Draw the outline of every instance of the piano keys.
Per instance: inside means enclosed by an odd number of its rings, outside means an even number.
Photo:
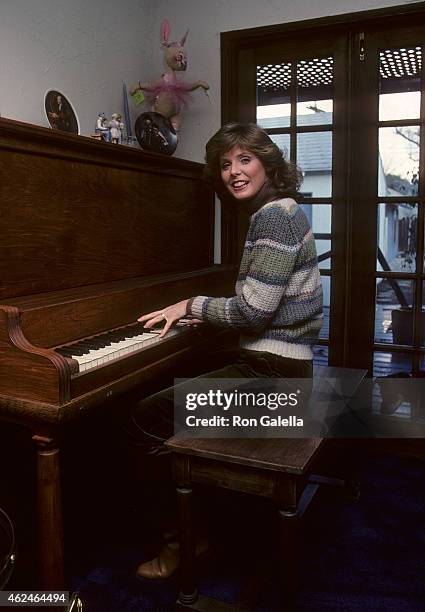
[[[146,348],[164,340],[159,336],[161,329],[145,330],[142,324],[136,323],[116,330],[112,330],[87,339],[83,339],[76,342],[55,348],[56,352],[64,356],[74,360],[78,363],[78,371],[81,372],[94,368],[127,356],[139,350]],[[187,326],[184,322],[180,322],[166,334],[168,339],[187,331]]]

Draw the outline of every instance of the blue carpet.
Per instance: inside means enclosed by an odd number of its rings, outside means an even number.
[[[300,591],[297,604],[300,611],[364,611],[407,612],[425,611],[425,463],[420,460],[370,456],[365,457],[361,469],[361,496],[358,502],[347,501],[336,488],[326,487],[322,489],[303,519],[300,544]],[[153,555],[159,544],[158,534],[150,529],[147,518],[136,511],[118,514],[111,503],[112,512],[109,517],[104,512],[93,522],[90,537],[84,534],[73,536],[72,588],[81,592],[85,612],[131,612],[148,611],[165,612],[173,610],[177,589],[176,579],[157,582],[136,580],[134,573],[138,564]],[[200,593],[234,603],[256,573],[256,563],[274,562],[276,555],[276,540],[269,506],[261,500],[250,498],[250,505],[236,495],[229,504],[215,508],[212,514],[216,521],[216,556],[200,568]],[[255,608],[258,612],[266,612],[275,609],[277,576],[272,576],[264,586],[262,596]]]

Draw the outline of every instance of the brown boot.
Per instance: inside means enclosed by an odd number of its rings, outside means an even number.
[[[140,565],[137,569],[137,575],[144,578],[155,579],[167,578],[173,575],[179,566],[180,558],[180,547],[178,542],[168,542],[162,547],[158,556]]]
[[[173,541],[169,541],[162,547],[158,556],[140,565],[137,569],[137,576],[150,579],[158,579],[169,578],[175,573],[179,566],[180,562],[180,546],[179,542]],[[208,541],[204,539],[196,544],[195,553],[195,557],[198,559],[208,553],[210,549]]]

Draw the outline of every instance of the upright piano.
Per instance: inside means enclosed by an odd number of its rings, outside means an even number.
[[[0,418],[27,426],[37,446],[37,473],[40,586],[54,589],[64,585],[62,524],[59,459],[60,429],[70,420],[160,375],[167,368],[217,339],[212,330],[200,333],[189,327],[178,327],[161,340],[157,334],[147,334],[137,322],[137,316],[195,294],[230,295],[237,270],[231,262],[214,265],[214,194],[202,179],[202,164],[143,152],[133,148],[99,142],[91,139],[0,118],[1,205],[0,210]]]

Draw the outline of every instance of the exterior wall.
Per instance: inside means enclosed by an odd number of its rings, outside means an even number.
[[[307,193],[311,193],[313,197],[331,197],[331,177],[330,173],[312,173],[308,172],[308,169],[300,168],[305,171],[305,173],[303,182],[301,186],[301,191]]]

